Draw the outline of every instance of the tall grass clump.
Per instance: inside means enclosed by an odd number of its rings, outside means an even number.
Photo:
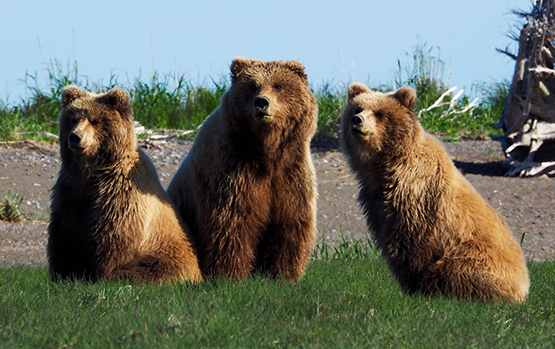
[[[406,85],[414,87],[417,93],[417,102],[415,110],[423,127],[429,132],[437,134],[448,140],[458,140],[462,137],[479,137],[496,135],[500,132],[492,126],[498,119],[507,97],[506,83],[499,83],[481,84],[477,89],[478,99],[471,101],[468,95],[463,94],[463,90],[450,86],[449,81],[445,79],[445,63],[441,58],[439,47],[429,47],[425,44],[417,43],[412,54],[407,54],[407,62],[403,63],[398,59],[397,69],[394,73],[394,84],[396,88]]]
[[[22,210],[21,205],[24,199],[22,195],[18,193],[14,193],[8,190],[4,198],[4,201],[0,203],[0,221],[19,222],[25,220],[25,215]]]
[[[15,140],[21,138],[39,138],[47,132],[58,134],[57,118],[60,111],[60,106],[59,102],[62,88],[68,84],[77,84],[82,82],[77,80],[77,62],[74,62],[73,68],[69,68],[64,69],[59,61],[51,61],[47,69],[49,83],[46,90],[39,87],[37,73],[33,74],[27,74],[24,81],[27,89],[32,95],[27,99],[22,99],[18,105],[10,106],[2,102],[0,106],[0,136],[4,140]]]
[[[51,60],[46,68],[47,76],[47,88],[41,87],[37,72],[33,74],[27,73],[24,82],[31,97],[21,100],[19,104],[11,106],[0,100],[0,140],[14,140],[31,138],[36,139],[49,139],[58,134],[58,119],[61,108],[60,102],[62,90],[68,85],[76,85],[93,92],[99,92],[110,89],[118,84],[116,77],[112,75],[107,85],[99,83],[93,83],[84,76],[79,75],[77,61],[64,66],[59,60]]]
[[[369,258],[379,258],[380,253],[375,245],[369,236],[364,239],[361,239],[354,236],[349,236],[341,235],[338,240],[332,246],[324,236],[322,239],[316,243],[311,256],[311,260],[321,260],[325,261],[338,260],[353,260]]]
[[[477,95],[481,96],[481,102],[477,109],[481,116],[477,118],[482,124],[492,125],[498,123],[508,97],[510,86],[510,82],[507,80],[503,80],[499,82],[493,81],[488,83],[476,84],[475,87]],[[503,134],[502,130],[495,128],[493,130],[489,129],[492,133],[492,135],[499,135]]]
[[[427,48],[425,44],[421,44],[417,43],[412,54],[413,55],[406,54],[408,59],[406,63],[402,63],[400,59],[397,60],[397,69],[394,73],[394,88],[397,89],[405,85],[409,85],[415,88],[418,97],[415,109],[417,111],[424,109],[433,104],[447,88],[448,83],[444,81],[445,62],[440,57],[440,49],[436,47]],[[434,54],[437,49],[437,56]]]
[[[213,110],[217,108],[223,95],[227,88],[227,83],[212,81],[214,87],[210,89],[204,86],[195,86],[183,76],[175,77],[167,75],[161,79],[156,72],[149,83],[144,83],[137,79],[130,90],[131,104],[136,119],[148,129],[196,129]],[[172,87],[170,82],[173,78],[178,82]]]
[[[462,138],[483,138],[487,136],[499,135],[500,131],[492,126],[498,121],[508,95],[507,82],[496,82],[484,83],[472,86],[471,90],[479,97],[473,102],[463,90],[454,88],[448,93],[451,88],[445,74],[446,65],[438,47],[429,47],[425,44],[417,43],[412,53],[406,55],[407,60],[403,62],[399,58],[393,76],[393,87],[383,85],[370,88],[382,92],[389,92],[406,85],[414,87],[418,95],[415,110],[420,122],[426,131],[436,134],[446,140],[458,140]],[[346,103],[347,97],[346,87],[342,84],[333,87],[330,83],[326,83],[314,91],[319,107],[319,116],[317,137],[339,136],[339,116]]]
[[[16,139],[15,133],[18,131],[18,128],[21,123],[21,112],[19,108],[7,106],[3,101],[0,101],[0,141],[11,141]]]
[[[339,116],[345,105],[347,100],[346,87],[338,85],[334,87],[329,83],[325,83],[320,87],[314,91],[313,91],[318,103],[319,113],[319,117],[317,127],[317,132],[316,139],[337,136],[339,133]]]
[[[79,74],[77,62],[64,66],[57,60],[52,60],[47,68],[47,88],[39,88],[39,79],[36,74],[28,74],[24,82],[30,95],[28,99],[22,99],[18,105],[11,106],[0,100],[0,140],[14,140],[30,138],[39,139],[58,134],[58,119],[61,108],[60,102],[63,89],[68,85],[72,84],[95,93],[105,92],[116,86],[124,87],[129,92],[131,106],[135,119],[149,129],[196,129],[213,110],[219,105],[221,97],[227,88],[225,81],[219,82],[212,80],[213,87],[207,87],[203,85],[194,85],[183,76],[174,76],[169,74],[161,77],[155,72],[148,83],[138,78],[124,86],[118,83],[117,77],[111,75],[108,83],[98,82],[94,83],[85,77]]]

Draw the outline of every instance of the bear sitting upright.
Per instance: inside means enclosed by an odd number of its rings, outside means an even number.
[[[502,217],[490,207],[456,168],[440,143],[422,129],[413,112],[417,97],[413,89],[404,87],[393,93],[385,94],[372,91],[364,84],[354,83],[349,87],[348,102],[341,116],[341,132],[342,146],[350,166],[356,175],[361,187],[359,198],[375,241],[402,287],[409,293],[418,292],[428,294],[441,293],[463,299],[496,300],[523,302],[528,294],[529,277],[522,251]]]
[[[231,64],[231,86],[222,98],[221,104],[206,120],[201,127],[191,150],[168,187],[168,193],[195,236],[202,270],[205,275],[240,278],[247,278],[254,270],[274,277],[278,275],[290,280],[296,280],[302,276],[315,240],[316,192],[315,173],[310,154],[310,143],[315,131],[317,120],[317,104],[302,65],[295,61],[276,61],[270,62],[237,58]]]
[[[137,145],[128,97],[125,91],[115,88],[104,94],[97,95],[81,90],[75,86],[68,86],[62,92],[62,109],[59,121],[60,135],[61,170],[52,191],[51,202],[51,218],[48,230],[47,252],[51,277],[55,280],[64,279],[82,279],[94,281],[103,278],[121,278],[139,281],[166,282],[172,280],[186,280],[197,281],[202,279],[195,250],[191,242],[186,225],[181,221],[159,181],[156,170],[147,156]]]

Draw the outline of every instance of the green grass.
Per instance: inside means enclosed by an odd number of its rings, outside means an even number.
[[[330,84],[325,84],[314,91],[314,93],[318,103],[319,115],[316,138],[337,137],[339,132],[339,117],[346,103],[347,99],[346,88],[340,88],[337,86],[333,86]]]
[[[42,140],[51,140],[49,134],[58,134],[58,117],[60,110],[59,102],[62,89],[69,84],[75,84],[85,89],[95,92],[105,91],[115,86],[123,87],[129,92],[135,119],[149,129],[174,129],[195,130],[218,105],[223,94],[229,86],[227,79],[212,80],[208,83],[196,84],[185,78],[174,74],[160,75],[156,72],[146,83],[139,77],[124,84],[120,83],[117,77],[112,75],[108,82],[91,82],[86,77],[79,74],[77,62],[63,66],[58,60],[52,60],[47,68],[47,88],[41,87],[36,73],[27,75],[25,81],[30,97],[14,105],[9,105],[0,99],[0,141],[6,141],[30,138]],[[426,130],[448,140],[457,140],[467,137],[483,137],[502,134],[492,126],[498,121],[507,96],[507,82],[484,83],[472,88],[480,100],[475,108],[461,113],[470,102],[468,95],[463,94],[452,108],[446,105],[424,112],[450,87],[445,80],[445,65],[436,47],[429,48],[424,44],[417,44],[412,53],[407,55],[406,63],[399,60],[397,70],[393,72],[394,80],[393,86],[370,87],[382,91],[389,91],[404,85],[414,86],[418,94],[416,110],[420,115],[420,121]],[[319,118],[316,139],[339,136],[339,115],[346,102],[346,84],[325,83],[320,86],[312,87],[319,106]],[[453,99],[452,95],[443,100],[449,102]]]
[[[527,303],[522,305],[469,302],[442,298],[413,297],[403,294],[380,258],[360,258],[351,260],[311,261],[304,278],[297,284],[254,277],[244,281],[217,280],[194,285],[189,284],[164,286],[126,284],[121,282],[80,283],[54,283],[49,281],[46,268],[0,267],[0,342],[3,348],[19,347],[38,348],[118,348],[233,347],[250,348],[273,347],[327,347],[331,348],[378,347],[444,348],[449,347],[549,348],[555,343],[555,262],[529,264],[533,286]]]
[[[359,239],[359,238],[342,234],[337,241],[332,244],[330,244],[326,238],[322,237],[320,241],[317,241],[312,253],[311,258],[314,260],[321,260],[325,261],[336,260],[350,260],[361,259],[371,257],[379,257],[380,253],[373,242],[370,235],[363,239]]]

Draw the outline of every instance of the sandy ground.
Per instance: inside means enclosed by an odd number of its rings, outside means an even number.
[[[555,258],[555,178],[508,178],[503,176],[507,169],[499,143],[491,141],[463,141],[444,144],[456,165],[489,203],[506,219],[514,235],[520,241],[524,233],[523,249],[527,260],[540,261]],[[24,198],[22,206],[29,219],[23,223],[0,222],[0,265],[46,265],[45,250],[50,190],[55,181],[60,165],[58,147],[44,143],[32,142],[0,143],[0,199],[9,192],[22,194]],[[365,221],[356,201],[358,187],[342,155],[335,147],[332,139],[313,147],[313,159],[317,171],[319,191],[318,210],[318,220],[319,240],[324,238],[333,243],[343,236],[363,238],[367,236]],[[157,167],[162,182],[166,187],[191,145],[191,141],[173,139],[166,142],[141,142]]]

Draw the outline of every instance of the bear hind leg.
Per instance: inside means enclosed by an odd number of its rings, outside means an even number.
[[[473,246],[469,244],[465,244],[454,251],[445,255],[431,266],[424,272],[420,288],[423,293],[436,293],[438,292],[461,299],[472,299],[485,301],[489,300],[518,302],[522,300],[520,296],[516,294],[511,285],[512,280],[508,280],[509,275],[503,275],[501,271],[503,267],[495,265],[496,261],[488,257],[483,250],[477,246]]]
[[[194,281],[202,281],[202,276],[196,262],[192,265],[187,265],[186,261],[168,258],[167,256],[161,255],[146,254],[137,257],[115,269],[112,273],[112,277],[140,282],[149,282],[160,283],[169,282],[173,280],[178,281],[183,281],[187,280]]]

